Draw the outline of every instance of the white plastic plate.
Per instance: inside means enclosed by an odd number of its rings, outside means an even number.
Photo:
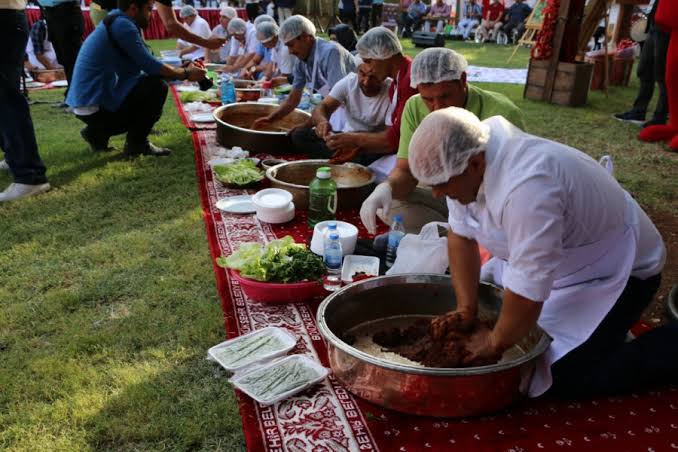
[[[214,116],[213,116],[212,112],[202,112],[198,113],[195,113],[190,116],[192,121],[196,123],[208,123],[215,122]]]
[[[212,347],[208,351],[208,358],[218,363],[226,370],[230,372],[235,372],[253,364],[281,356],[289,352],[296,345],[296,338],[284,329],[276,327],[267,327],[224,342]],[[269,337],[277,345],[265,353],[256,352],[256,348],[250,353],[237,360],[231,359],[231,356],[238,348],[246,346],[247,343],[253,344],[260,340],[264,341]]]
[[[239,195],[237,196],[227,197],[220,200],[216,203],[216,207],[220,210],[229,213],[243,214],[256,213],[256,206],[253,204],[251,195]]]
[[[52,88],[53,87],[67,87],[68,85],[68,81],[66,80],[58,80],[51,83]]]
[[[311,387],[326,378],[329,373],[327,369],[315,361],[303,355],[292,355],[257,367],[252,369],[248,369],[241,374],[235,376],[229,381],[237,388],[261,404],[266,405],[271,405],[288,398]],[[308,370],[309,377],[304,379],[292,388],[268,397],[257,393],[255,388],[245,382],[249,381],[257,380],[265,375],[272,374],[284,366],[288,366],[293,364],[296,364]]]
[[[175,89],[180,92],[192,92],[197,91],[199,90],[199,86],[190,84],[181,84]]]
[[[352,276],[356,273],[363,272],[374,277],[379,275],[379,265],[380,263],[379,258],[371,256],[349,255],[344,257],[341,278],[344,283],[352,283]]]

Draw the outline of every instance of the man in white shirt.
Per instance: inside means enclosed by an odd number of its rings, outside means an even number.
[[[297,129],[290,134],[293,143],[297,149],[307,154],[312,158],[331,158],[333,163],[343,163],[349,161],[354,161],[363,164],[368,164],[380,157],[381,153],[368,153],[358,147],[342,148],[335,151],[329,148],[326,143],[335,133],[366,132],[382,132],[386,127],[385,123],[391,102],[388,93],[391,82],[390,78],[381,83],[371,71],[368,65],[362,63],[358,68],[358,73],[350,73],[335,84],[327,97],[313,110],[312,117],[314,129],[305,128]],[[347,117],[342,131],[333,131],[329,121],[334,111],[343,106]]]
[[[233,73],[247,68],[256,54],[258,42],[254,25],[239,18],[235,18],[230,21],[228,25],[228,32],[231,37],[230,42],[230,51],[226,62],[227,66],[223,71]]]
[[[235,8],[226,6],[220,9],[220,23],[212,30],[211,37],[221,38],[226,40],[226,44],[217,50],[209,51],[207,57],[208,61],[214,63],[222,63],[226,61],[230,51],[230,43],[227,28],[231,20],[237,17],[237,12]]]
[[[185,20],[185,25],[192,33],[205,39],[209,39],[212,34],[209,25],[207,21],[198,15],[196,9],[189,5],[185,5],[180,11],[180,17]],[[197,45],[188,42],[178,38],[177,43],[177,49],[180,50],[180,57],[184,59],[188,59],[192,61],[198,59],[205,57],[205,49]]]
[[[468,110],[452,107],[429,113],[411,138],[408,161],[413,174],[419,181],[431,186],[434,197],[448,196],[449,218],[448,252],[457,310],[431,323],[432,333],[441,338],[452,319],[469,321],[477,316],[477,288],[480,279],[504,286],[502,309],[492,331],[475,334],[468,343],[469,361],[478,358],[498,358],[538,324],[554,340],[539,359],[528,391],[533,398],[547,391],[566,397],[620,393],[678,381],[678,325],[661,326],[627,343],[626,332],[639,318],[659,287],[667,252],[661,237],[647,215],[606,169],[585,154],[567,146],[524,133],[498,115],[481,121]],[[488,249],[494,257],[481,268],[478,243]]]

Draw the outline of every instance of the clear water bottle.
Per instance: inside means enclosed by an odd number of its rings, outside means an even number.
[[[230,104],[236,102],[236,96],[234,84],[232,78],[228,75],[223,75],[220,87],[221,91],[221,99],[222,105]]]
[[[405,234],[405,230],[402,221],[402,215],[395,215],[388,236],[388,241],[386,251],[386,266],[390,268],[395,261],[397,253],[397,249],[399,245],[400,241]]]
[[[329,167],[320,167],[316,173],[316,177],[311,183],[309,187],[309,196],[308,225],[312,230],[318,222],[336,219],[337,197],[337,188],[336,184],[331,178],[331,171]]]
[[[301,98],[300,102],[298,106],[299,109],[306,111],[310,110],[311,106],[311,97],[309,93],[305,91],[304,91]]]
[[[339,235],[335,230],[329,233],[324,243],[324,260],[327,270],[327,274],[324,279],[324,288],[329,291],[335,291],[339,289],[341,285],[341,277],[342,259],[343,255],[341,243],[339,239]]]

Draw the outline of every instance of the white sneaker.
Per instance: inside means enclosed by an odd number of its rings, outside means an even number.
[[[0,163],[0,170],[8,171],[9,170],[9,166],[7,162],[5,160],[1,160]]]
[[[0,193],[0,202],[11,201],[26,197],[43,193],[51,189],[50,183],[46,183],[37,185],[32,185],[16,183],[12,183],[4,192]]]

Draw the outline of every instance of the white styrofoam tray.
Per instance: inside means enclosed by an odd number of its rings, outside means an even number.
[[[226,370],[230,372],[235,372],[253,364],[272,359],[283,355],[289,352],[296,344],[296,338],[286,330],[278,327],[269,326],[218,344],[212,347],[208,351],[208,358],[218,363]],[[256,353],[234,362],[227,362],[222,357],[223,353],[227,353],[229,349],[233,349],[244,342],[253,337],[259,337],[266,335],[272,335],[278,339],[281,345],[274,350],[264,353]]]
[[[259,403],[265,405],[271,405],[288,398],[311,387],[326,378],[329,373],[328,369],[304,355],[291,355],[272,362],[244,370],[241,374],[236,374],[230,381],[235,387]],[[274,371],[279,367],[293,361],[297,361],[315,374],[312,378],[309,378],[297,386],[274,397],[270,398],[266,398],[252,391],[252,388],[243,383],[243,379],[248,378],[261,376]]]
[[[352,275],[359,272],[363,272],[369,275],[375,276],[379,276],[379,265],[380,263],[379,258],[371,256],[349,255],[344,258],[341,276],[342,283],[352,283]]]

